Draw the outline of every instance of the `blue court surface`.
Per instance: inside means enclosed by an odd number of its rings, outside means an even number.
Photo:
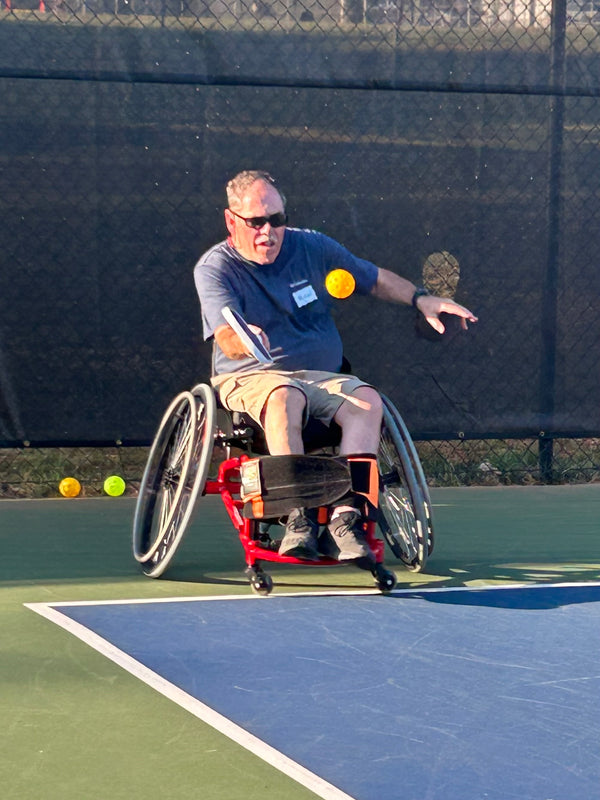
[[[155,601],[55,604],[33,604],[29,607],[58,623],[176,702],[324,798],[366,800],[595,800],[600,797],[600,584],[563,584],[546,586],[405,590],[386,597],[368,593],[360,594],[175,599]]]

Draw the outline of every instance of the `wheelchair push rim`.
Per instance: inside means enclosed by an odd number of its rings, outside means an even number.
[[[430,527],[425,498],[405,443],[396,422],[397,412],[393,413],[388,403],[384,403],[382,430],[378,455],[378,464],[380,475],[379,526],[386,541],[393,553],[409,571],[418,572],[424,570],[429,552],[428,540]]]
[[[402,417],[388,397],[382,394],[382,399],[394,421],[404,444],[412,467],[417,485],[421,492],[425,513],[427,518],[428,546],[427,555],[430,556],[433,552],[435,540],[434,537],[434,526],[432,504],[429,488],[418,453],[412,438]]]
[[[158,577],[164,572],[176,551],[189,523],[197,496],[205,485],[213,447],[216,411],[216,405],[212,389],[205,385],[198,385],[190,392],[183,392],[174,399],[165,413],[153,442],[140,488],[134,520],[133,543],[134,556],[141,563],[143,571],[150,577]]]

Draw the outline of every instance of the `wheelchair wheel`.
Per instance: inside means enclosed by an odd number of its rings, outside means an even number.
[[[133,525],[133,551],[145,574],[156,579],[163,574],[177,550],[191,518],[197,496],[204,487],[212,454],[216,413],[216,403],[212,388],[201,383],[190,392],[182,392],[171,403],[164,415],[152,445],[140,487]]]
[[[421,462],[414,443],[406,425],[402,417],[392,402],[385,396],[382,397],[385,406],[387,407],[397,426],[411,463],[418,485],[421,490],[427,518],[428,536],[428,556],[432,554],[435,544],[432,505],[430,493]]]
[[[384,399],[383,419],[378,456],[377,457],[380,477],[379,526],[386,541],[394,554],[409,571],[418,572],[424,570],[429,552],[430,519],[427,512],[427,501],[404,440],[398,425],[399,414],[388,400]]]

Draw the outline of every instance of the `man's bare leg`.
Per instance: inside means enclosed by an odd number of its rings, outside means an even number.
[[[382,399],[376,390],[367,386],[361,386],[351,395],[364,402],[357,406],[348,400],[344,401],[334,416],[334,421],[342,428],[342,437],[339,451],[341,455],[365,453],[376,454],[379,448],[380,434],[382,415]]]
[[[302,435],[302,425],[306,399],[302,391],[293,387],[284,386],[274,390],[269,396],[262,415],[263,419],[263,426],[270,455],[302,454],[304,450]]]
[[[270,455],[284,455],[303,454],[302,426],[306,400],[302,391],[293,387],[280,387],[270,394],[263,412],[263,424]],[[314,561],[319,559],[317,539],[319,528],[315,512],[302,508],[297,508],[290,511],[285,529],[285,533],[278,554]]]

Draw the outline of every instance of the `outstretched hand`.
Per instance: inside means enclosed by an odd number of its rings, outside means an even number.
[[[446,313],[460,318],[462,328],[466,330],[469,322],[477,322],[477,318],[471,311],[448,298],[424,294],[420,294],[416,301],[416,306],[423,315],[433,330],[440,334],[444,333],[445,327],[440,318],[440,314]],[[377,281],[370,293],[380,299],[391,302],[396,302],[410,305],[415,291],[415,285],[406,279],[384,268],[379,268]]]
[[[441,313],[446,313],[459,317],[461,321],[461,326],[464,330],[468,330],[468,323],[474,323],[479,320],[471,311],[450,299],[429,295],[425,295],[418,298],[417,303],[417,308],[423,315],[431,327],[442,335],[446,329],[439,317]]]

